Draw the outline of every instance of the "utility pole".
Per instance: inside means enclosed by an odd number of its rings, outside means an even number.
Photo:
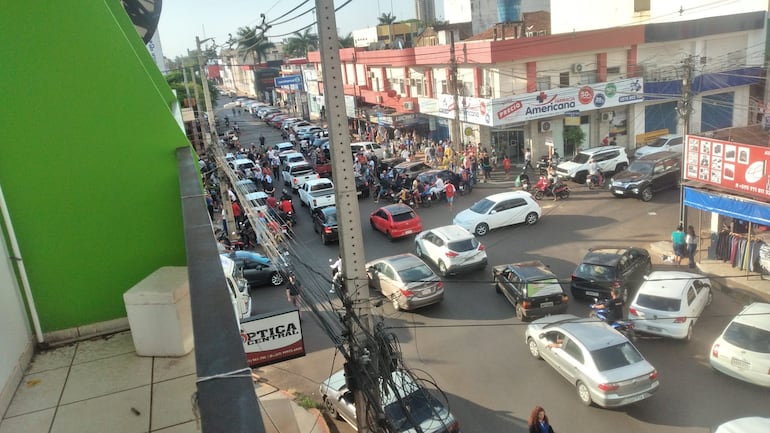
[[[450,88],[453,94],[454,112],[454,116],[451,141],[452,139],[453,146],[453,155],[457,155],[457,152],[461,151],[462,147],[462,138],[460,130],[460,117],[459,112],[460,108],[459,104],[458,85],[458,72],[457,61],[455,53],[455,45],[454,32],[450,32]]]
[[[205,73],[203,55],[201,44],[209,40],[213,40],[213,38],[208,38],[201,41],[197,35],[196,38],[197,55],[203,91],[207,108],[209,128],[209,144],[218,142],[218,138],[216,130],[215,116],[208,84],[207,74]]]
[[[690,119],[692,112],[692,84],[694,65],[694,56],[690,55],[684,60],[682,84],[682,92],[681,99],[678,104],[677,109],[679,115],[683,121],[683,133],[685,140],[690,128]],[[685,189],[684,185],[685,175],[685,170],[681,170],[679,212],[679,223],[686,228],[687,220],[687,214],[684,202]],[[685,165],[685,149],[688,143],[685,141],[682,147],[682,164]]]
[[[201,138],[204,134],[205,127],[203,121],[203,109],[201,101],[199,95],[197,87],[197,83],[195,77],[194,69],[191,67],[191,73],[194,95],[197,107],[197,111],[196,122],[197,128],[200,128]],[[203,150],[204,146],[201,145],[199,152]],[[197,138],[197,130],[196,132],[196,140]]]
[[[350,358],[347,369],[357,378],[353,392],[355,401],[357,425],[359,433],[368,433],[379,430],[377,426],[370,425],[370,404],[375,408],[379,403],[368,401],[366,396],[379,396],[379,383],[369,371],[378,371],[376,365],[371,365],[371,358],[367,347],[372,328],[371,302],[365,265],[366,261],[364,252],[357,193],[354,182],[353,165],[345,106],[335,11],[333,0],[316,0],[316,11],[319,34],[321,65],[324,83],[324,95],[330,133],[330,145],[339,229],[339,245],[342,262],[342,294],[350,297],[347,317],[350,331],[347,336],[350,347]],[[359,320],[351,320],[350,316],[352,308],[360,308]]]
[[[185,96],[188,104],[192,105],[190,91],[185,68],[183,64],[182,68],[184,85],[185,89]],[[196,150],[200,156],[200,154],[204,147],[200,140],[197,129],[200,126],[195,126],[193,141]],[[198,123],[198,119],[196,118],[194,123]],[[197,100],[197,94],[196,97]]]

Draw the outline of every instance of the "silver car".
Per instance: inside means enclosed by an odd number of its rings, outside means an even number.
[[[411,253],[406,253],[377,259],[366,264],[369,285],[380,292],[385,297],[391,301],[395,310],[411,310],[441,302],[444,296],[443,282],[422,260]]]
[[[380,392],[380,398],[385,416],[390,425],[388,431],[403,433],[421,432],[426,433],[460,433],[459,424],[446,407],[421,386],[404,370],[395,370],[392,375],[387,387],[384,383]],[[319,388],[325,406],[332,417],[340,417],[357,429],[356,414],[353,393],[348,389],[344,374],[344,370],[340,370],[323,382]]]
[[[533,357],[544,360],[576,387],[578,396],[585,405],[595,404],[602,407],[620,407],[649,398],[659,388],[658,373],[655,369],[624,336],[603,322],[567,314],[544,317],[533,322],[527,327],[525,337],[530,353]]]
[[[421,232],[415,238],[415,252],[417,256],[430,260],[437,266],[441,275],[445,276],[466,270],[479,269],[485,268],[487,264],[487,254],[483,245],[468,231],[458,225],[448,225]]]

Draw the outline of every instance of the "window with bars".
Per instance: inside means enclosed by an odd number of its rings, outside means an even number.
[[[551,88],[551,81],[550,77],[544,76],[540,76],[542,77],[537,77],[536,81],[536,85],[537,91],[541,91],[550,90]]]

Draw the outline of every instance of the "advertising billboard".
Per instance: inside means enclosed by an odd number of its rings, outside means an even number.
[[[691,180],[717,186],[766,201],[770,198],[770,148],[761,146],[743,144],[703,137],[688,135],[685,142],[685,178]]]
[[[248,363],[250,367],[264,366],[306,355],[302,336],[300,319],[298,310],[286,311],[255,316],[240,322],[241,334]]]

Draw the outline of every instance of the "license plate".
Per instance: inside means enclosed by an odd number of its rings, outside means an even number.
[[[597,292],[590,291],[586,291],[586,295],[589,296],[599,297],[599,293]]]
[[[544,302],[540,304],[540,307],[543,308],[547,307],[551,307],[555,304],[552,302]]]
[[[651,326],[647,326],[647,328],[649,331],[658,332],[662,332],[662,328]]]
[[[648,397],[648,393],[643,393],[638,395],[624,399],[624,403],[631,403],[640,401]]]
[[[620,190],[615,190],[614,193],[620,195],[624,194],[624,191]]]
[[[407,230],[404,232],[406,235],[414,233],[413,232],[413,230]]]

